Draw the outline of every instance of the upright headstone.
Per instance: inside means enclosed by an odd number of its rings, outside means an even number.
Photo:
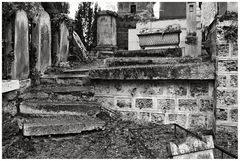
[[[86,61],[88,59],[87,54],[88,56],[88,51],[86,49],[79,36],[74,30],[73,32],[73,44],[77,52],[79,57],[80,57],[81,60]]]
[[[69,35],[69,31],[65,23],[66,22],[62,22],[60,26],[60,49],[59,60],[63,62],[66,62],[67,60],[68,55],[69,51],[69,38],[68,40]]]
[[[45,11],[41,11],[36,19],[37,19],[36,25],[34,29],[32,37],[33,39],[33,43],[36,48],[37,59],[37,63],[36,66],[37,70],[41,72],[42,73],[45,71],[48,66],[51,66],[51,30],[50,19],[49,14]]]
[[[116,49],[117,42],[117,38],[116,21],[117,13],[110,11],[102,11],[99,13],[99,17],[97,19],[97,45],[96,50],[104,52],[111,52]]]
[[[27,79],[29,74],[29,54],[28,27],[28,20],[26,12],[22,10],[20,10],[16,12],[15,23],[15,29],[14,56],[14,60],[12,74],[12,79],[21,79],[19,80]]]

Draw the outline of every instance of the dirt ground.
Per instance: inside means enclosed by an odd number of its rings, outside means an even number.
[[[2,150],[4,159],[8,158],[15,159],[25,158],[30,159],[69,159],[67,158],[76,159],[101,159],[105,158],[112,159],[134,159],[163,158],[168,158],[169,155],[166,147],[169,141],[177,142],[186,136],[185,134],[178,132],[177,139],[173,136],[173,129],[169,126],[162,126],[155,129],[155,125],[149,124],[144,124],[140,125],[130,121],[117,120],[113,120],[109,118],[105,130],[98,131],[84,132],[80,134],[68,135],[33,137],[23,137],[19,131],[16,119],[12,119],[10,115],[3,114],[3,146]],[[231,149],[233,153],[237,154],[237,138],[232,137],[233,140],[227,140],[234,145]],[[133,131],[134,135],[127,129],[140,128],[144,127],[152,127],[152,128],[137,130],[139,131]],[[148,150],[144,149],[140,144],[138,139],[134,136],[140,136],[142,136],[141,142],[146,146]],[[219,158],[221,154],[217,151],[215,151],[215,158]]]

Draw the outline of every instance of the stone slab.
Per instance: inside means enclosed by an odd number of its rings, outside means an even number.
[[[197,138],[190,136],[189,135],[183,143],[176,144],[172,142],[170,142],[170,146],[171,154],[173,157],[173,159],[188,159],[186,158],[193,159],[214,159],[213,154],[214,144],[213,139],[211,135],[201,137],[204,138],[201,140]]]
[[[87,55],[88,53],[79,36],[74,30],[73,32],[73,44],[76,48],[79,55],[78,56],[84,61],[86,61],[88,59]]]
[[[23,125],[23,135],[26,136],[39,136],[43,135],[60,134],[80,133],[83,131],[88,131],[96,129],[103,129],[105,124],[105,122],[97,118],[93,118],[88,116],[67,116],[61,115],[63,116],[42,117],[34,118],[27,119]]]
[[[68,69],[64,71],[64,73],[73,74],[88,74],[89,73],[89,69]]]
[[[19,89],[20,87],[20,85],[19,80],[2,80],[2,93],[8,92]]]
[[[123,80],[161,80],[161,79],[165,80],[169,79],[176,80],[180,79],[211,80],[215,79],[215,68],[213,63],[189,63],[187,64],[180,64],[158,65],[154,65],[138,66],[118,67],[102,68],[91,70],[90,71],[89,75],[90,79],[102,79],[102,80],[106,79],[112,80],[110,79]]]
[[[37,101],[39,102],[22,102],[20,105],[20,113],[27,114],[33,114],[46,115],[44,114],[58,115],[62,114],[69,115],[84,115],[95,116],[100,112],[101,108],[100,104],[98,104],[95,102],[91,103],[90,101],[87,105],[86,103],[70,104],[64,103],[60,104],[48,103],[41,102]]]

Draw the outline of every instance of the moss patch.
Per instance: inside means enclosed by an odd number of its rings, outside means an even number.
[[[158,49],[152,50],[154,49],[148,50],[129,50],[131,51],[125,50],[120,50],[114,53],[114,57],[181,57],[182,55],[182,49],[180,48],[169,48],[167,49]]]
[[[92,70],[90,71],[89,75],[91,79],[104,79],[133,80],[140,79],[144,80],[148,79],[152,80],[153,79],[203,79],[214,79],[214,68],[213,64],[209,63],[201,63],[197,64],[190,64],[168,65],[164,65],[134,66],[124,67],[104,68]]]

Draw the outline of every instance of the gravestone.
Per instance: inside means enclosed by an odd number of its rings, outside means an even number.
[[[12,79],[21,79],[19,80],[27,79],[29,74],[29,50],[28,31],[28,20],[26,12],[22,10],[20,10],[16,12],[15,23],[15,29],[14,56],[14,60],[12,74]]]
[[[69,51],[69,42],[68,38],[69,36],[69,32],[67,27],[65,23],[66,22],[62,22],[60,26],[60,49],[59,60],[63,62],[66,62],[67,60],[68,55]]]
[[[40,71],[42,74],[46,69],[47,67],[51,65],[51,33],[50,18],[47,12],[43,11],[41,11],[36,19],[36,23],[37,23],[33,30],[33,37],[32,35],[34,47],[36,47],[37,61],[36,67],[38,71]]]
[[[74,30],[73,33],[73,44],[77,52],[79,57],[80,57],[81,60],[85,61],[89,58],[87,57],[88,51],[86,49],[79,36]]]
[[[214,159],[213,153],[214,145],[213,139],[211,135],[207,135],[209,136],[203,136],[202,142],[201,140],[191,136],[187,137],[185,141],[183,143],[177,144],[170,142],[170,148],[171,154],[173,157],[173,159]]]

